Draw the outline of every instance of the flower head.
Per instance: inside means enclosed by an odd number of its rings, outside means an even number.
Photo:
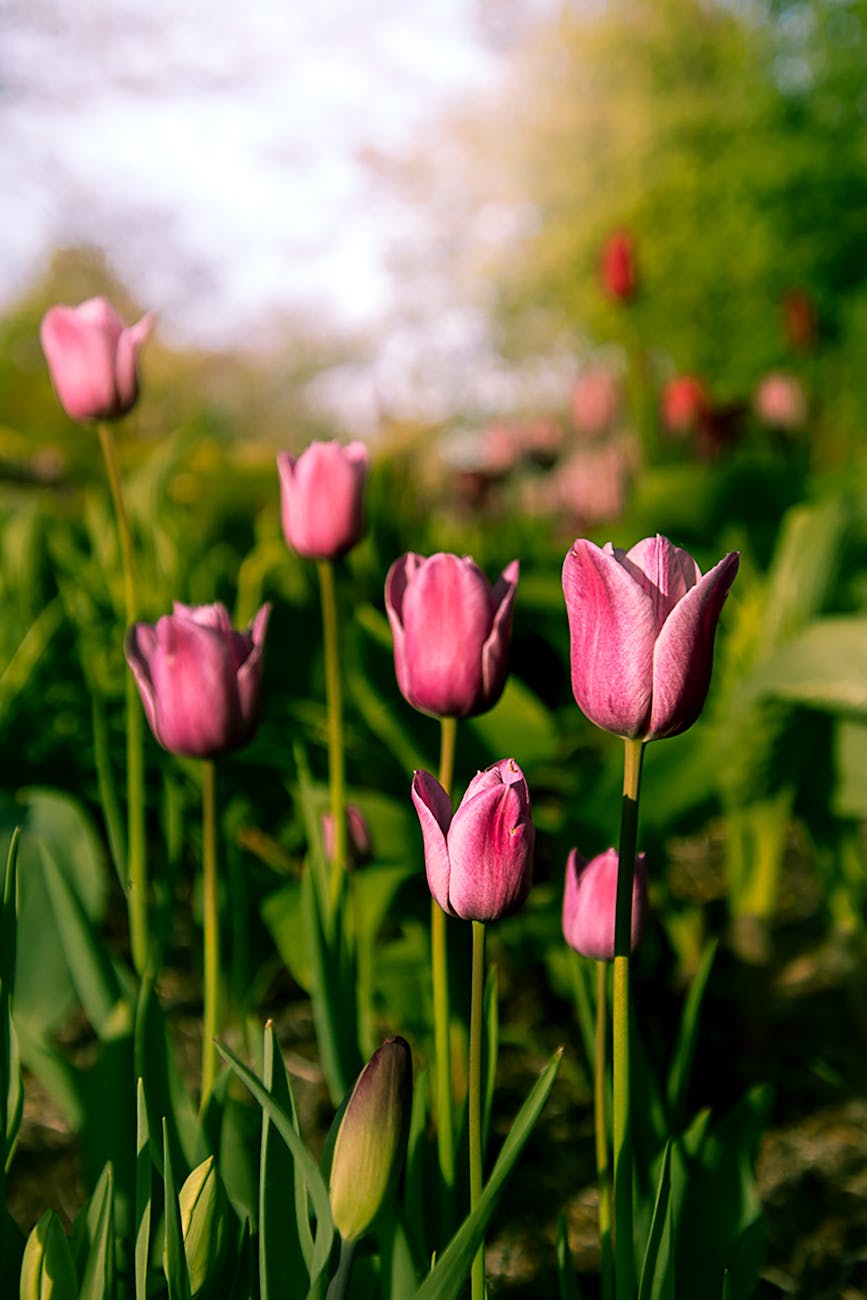
[[[364,531],[363,497],[369,462],[368,450],[361,442],[353,442],[344,447],[336,441],[314,441],[296,458],[285,452],[278,455],[277,465],[280,482],[282,527],[287,544],[303,557],[318,560],[333,560],[348,552],[360,539]]]
[[[617,230],[610,235],[603,246],[600,268],[603,287],[609,296],[617,300],[625,302],[633,298],[637,287],[637,279],[634,238],[627,230]]]
[[[583,956],[602,961],[612,960],[614,955],[618,859],[617,851],[613,848],[587,861],[574,848],[568,856],[562,912],[563,934],[568,944]],[[643,933],[647,908],[647,874],[644,854],[638,854],[635,863],[631,925],[632,949],[636,947]]]
[[[71,418],[80,421],[116,418],[128,412],[135,404],[138,396],[137,351],[151,330],[152,318],[149,313],[132,327],[126,327],[106,298],[98,297],[86,301],[77,307],[58,305],[51,308],[42,319],[40,337],[55,389],[62,406]]]

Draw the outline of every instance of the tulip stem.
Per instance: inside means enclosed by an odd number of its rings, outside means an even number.
[[[612,1193],[609,1163],[607,1113],[606,1047],[607,1033],[607,990],[608,962],[597,961],[594,1073],[594,1113],[597,1180],[599,1202],[598,1213],[601,1253],[602,1300],[613,1300],[613,1264],[611,1235],[612,1213]]]
[[[147,905],[147,866],[145,841],[143,744],[144,740],[143,715],[134,679],[128,671],[125,676],[128,838],[127,887],[131,953],[134,967],[139,976],[143,974],[147,965],[149,949],[149,925]],[[133,548],[118,469],[113,435],[110,423],[99,421],[98,433],[116,520],[123,572],[125,620],[127,629],[135,622],[137,615]]]
[[[347,1292],[357,1241],[350,1239],[341,1238],[338,1267],[327,1291],[326,1300],[344,1300]]]
[[[347,860],[347,834],[345,804],[345,779],[343,733],[343,706],[339,656],[337,605],[333,563],[329,560],[319,560],[317,566],[320,588],[324,639],[328,725],[330,800],[333,833],[333,843],[329,890],[329,899],[332,919],[338,906]]]
[[[613,1117],[616,1300],[634,1300],[635,1286],[633,1215],[633,1157],[630,1110],[630,1064],[629,1041],[630,1003],[630,967],[634,868],[637,844],[639,796],[643,749],[642,740],[626,739],[616,902],[613,986]]]
[[[468,1097],[468,1126],[470,1193],[470,1212],[474,1211],[481,1197],[483,1180],[482,1101],[482,1054],[485,959],[485,923],[478,921],[472,921],[472,962]],[[485,1248],[484,1237],[473,1260],[471,1276],[471,1300],[485,1300]]]
[[[203,1033],[200,1114],[203,1114],[214,1083],[217,1059],[214,1041],[220,1030],[219,1003],[219,969],[220,957],[216,830],[216,767],[213,760],[204,760],[202,764],[203,866],[203,921],[204,943],[203,988]]]
[[[431,903],[431,947],[436,1075],[436,1109],[437,1137],[443,1220],[440,1226],[445,1239],[450,1235],[455,1169],[450,1037],[450,1006],[447,955],[447,917],[433,897]],[[457,726],[457,719],[442,717],[441,734],[439,775],[441,787],[450,795],[453,779]]]

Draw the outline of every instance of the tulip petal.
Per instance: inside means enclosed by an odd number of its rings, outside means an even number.
[[[116,406],[114,369],[116,338],[107,330],[102,328],[80,309],[58,305],[47,312],[40,327],[40,338],[57,394],[68,415],[77,421],[110,416]],[[85,309],[91,304],[81,304]]]
[[[151,331],[153,320],[153,315],[149,313],[131,327],[123,329],[117,341],[115,357],[115,372],[116,398],[120,412],[129,410],[135,403],[138,397],[137,352]]]
[[[156,725],[153,731],[162,745],[173,752],[196,757],[209,757],[236,747],[244,738],[241,728],[238,692],[231,652],[221,634],[190,619],[171,616],[160,619],[156,626],[157,645],[151,658],[150,669],[156,703]]]
[[[563,933],[568,944],[583,956],[599,961],[613,960],[615,946],[616,902],[619,863],[617,850],[612,848],[588,861],[573,848],[567,862],[562,914]],[[645,855],[640,853],[635,860],[631,922],[631,949],[635,949],[643,932],[646,915],[647,875]]]
[[[608,546],[604,551],[588,541],[579,538],[565,558],[563,569],[563,585],[570,630],[572,686],[576,701],[587,717],[601,728],[629,738],[643,737],[651,710],[653,649],[657,629],[653,600]]]
[[[708,691],[712,669],[714,640],[720,612],[736,575],[740,556],[734,552],[729,554],[697,582],[675,606],[662,628],[656,643],[653,659],[653,700],[648,739],[677,735],[690,727],[700,714]]]
[[[402,597],[402,618],[404,633],[404,651],[408,682],[407,698],[418,709],[439,716],[466,716],[474,711],[483,695],[482,672],[482,649],[490,633],[494,614],[490,587],[483,573],[471,559],[442,553],[432,556],[418,567]]]
[[[251,736],[257,725],[259,716],[262,676],[262,662],[265,635],[271,610],[271,603],[266,603],[258,610],[248,633],[233,632],[231,644],[234,652],[237,689],[241,715],[245,730],[244,741]],[[238,663],[239,642],[242,646],[244,657]]]
[[[127,632],[124,643],[124,653],[137,685],[147,719],[152,731],[157,735],[156,716],[156,708],[153,684],[150,671],[150,664],[157,645],[156,631],[152,625],[141,622],[132,626]]]
[[[423,837],[426,873],[429,887],[432,895],[443,910],[453,915],[449,902],[450,863],[446,837],[452,818],[451,802],[447,793],[435,778],[428,772],[422,770],[415,772],[412,785],[412,798],[420,823]]]
[[[364,531],[363,492],[369,457],[366,447],[357,441],[345,448],[337,440],[329,442],[316,441],[310,444],[295,461],[285,453],[278,457],[278,471],[280,475],[282,523],[286,542],[301,555],[312,559],[336,559],[352,547]]]
[[[643,539],[626,553],[616,551],[617,558],[653,600],[657,635],[671,611],[687,592],[694,587],[701,577],[701,571],[693,557],[686,551],[674,545],[666,538],[658,534],[652,538]]]
[[[513,607],[519,575],[519,563],[516,559],[506,567],[493,587],[492,599],[495,612],[491,632],[484,644],[482,652],[482,673],[484,704],[486,710],[492,707],[500,697],[506,680]]]
[[[403,624],[403,601],[408,582],[418,567],[422,558],[414,553],[407,553],[392,564],[388,572],[385,585],[385,607],[393,635],[396,676],[400,693],[409,700],[409,688],[404,629]]]
[[[513,784],[492,783],[462,801],[453,818],[447,837],[451,874],[449,885],[449,903],[454,913],[468,920],[490,921],[508,915],[518,909],[528,894],[532,878],[533,829],[523,779]]]

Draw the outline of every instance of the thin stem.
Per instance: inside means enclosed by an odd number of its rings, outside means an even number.
[[[202,766],[203,866],[203,920],[204,942],[203,995],[203,1032],[200,1113],[204,1112],[215,1078],[217,1058],[214,1040],[220,1031],[219,986],[220,955],[216,831],[216,768],[213,760],[204,760]]]
[[[472,921],[472,962],[468,1097],[468,1124],[470,1191],[470,1212],[475,1209],[481,1197],[483,1177],[482,1124],[482,1053],[485,958],[485,926],[483,922]],[[485,1300],[485,1246],[483,1238],[473,1261],[471,1276],[471,1300]]]
[[[131,951],[134,967],[139,975],[143,974],[147,965],[149,950],[149,923],[147,901],[148,886],[145,829],[144,767],[143,749],[144,739],[143,715],[134,680],[128,671],[125,680],[128,836],[127,840],[127,898],[129,917]],[[112,428],[107,422],[99,422],[98,430],[117,526],[124,580],[125,627],[130,628],[136,620],[137,608],[133,548],[118,470]]]
[[[630,1068],[629,1045],[631,929],[634,868],[637,843],[638,814],[643,741],[626,739],[615,923],[615,948],[613,980],[613,1106],[616,1293],[617,1300],[634,1300],[635,1286],[633,1227],[633,1157],[630,1109]]]
[[[454,1137],[452,1106],[451,1051],[450,1038],[450,1007],[447,959],[447,917],[437,902],[431,898],[431,948],[436,1076],[436,1105],[437,1139],[443,1219],[441,1230],[447,1238],[451,1224],[455,1170]],[[457,724],[455,718],[442,718],[439,777],[442,787],[450,794],[453,777]]]
[[[611,1231],[612,1219],[612,1194],[609,1163],[607,1118],[606,1044],[607,1036],[607,985],[608,963],[601,961],[597,963],[595,1048],[594,1057],[594,1113],[597,1180],[599,1202],[598,1213],[601,1253],[602,1300],[613,1300],[613,1265]]]
[[[348,1287],[356,1245],[356,1241],[341,1238],[338,1268],[328,1288],[326,1300],[344,1300]]]
[[[329,560],[322,560],[317,563],[321,600],[325,654],[329,757],[330,802],[333,837],[333,847],[329,888],[329,898],[332,916],[336,910],[344,880],[347,857],[347,834],[345,804],[345,780],[343,734],[343,703],[339,656],[337,606],[333,563]]]

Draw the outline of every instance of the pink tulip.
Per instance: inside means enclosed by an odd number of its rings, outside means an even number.
[[[261,686],[263,644],[271,606],[263,605],[247,632],[234,631],[224,605],[187,606],[175,601],[172,614],[159,619],[155,625],[136,623],[126,635],[125,655],[135,677],[148,721],[157,741],[169,751],[184,756],[211,758],[249,743],[258,725]]]
[[[783,430],[794,431],[803,427],[807,418],[807,402],[803,387],[795,377],[781,372],[772,372],[761,380],[756,390],[754,403],[757,414],[766,425]]]
[[[618,852],[612,848],[588,861],[574,848],[568,856],[562,914],[563,934],[568,944],[581,955],[600,961],[610,961],[614,958],[616,901],[618,870]],[[631,928],[631,945],[633,952],[643,933],[647,908],[647,873],[644,853],[636,856],[633,889]]]
[[[634,297],[637,285],[634,239],[628,231],[619,230],[612,233],[606,241],[602,251],[600,269],[603,287],[610,297],[625,302]]]
[[[595,438],[604,435],[615,422],[620,408],[620,392],[616,378],[609,370],[601,369],[587,370],[576,382],[572,395],[572,416],[576,430],[586,437]]]
[[[153,318],[149,314],[127,329],[107,299],[99,297],[86,301],[76,308],[60,305],[51,308],[41,321],[40,336],[54,386],[62,406],[71,418],[80,421],[116,418],[126,413],[135,405],[138,395],[136,360],[138,348],[150,332]]]
[[[287,453],[278,454],[277,462],[281,491],[282,527],[287,544],[303,557],[318,560],[338,559],[356,544],[364,533],[363,495],[369,462],[368,449],[357,440],[344,447],[337,442],[314,441],[296,458]]]
[[[602,550],[588,540],[576,540],[563,565],[563,585],[570,628],[572,685],[577,704],[595,725],[626,738],[649,740],[680,734],[694,723],[703,708],[711,676],[714,637],[721,609],[737,572],[739,555],[731,552],[704,576],[691,556],[660,535],[640,541],[628,553],[607,543]]]
[[[662,416],[665,427],[671,434],[686,435],[693,432],[703,424],[710,414],[711,406],[708,392],[702,380],[692,374],[682,374],[674,377],[666,384],[662,400]]]
[[[493,587],[471,558],[442,553],[426,558],[410,552],[392,564],[386,579],[385,603],[394,638],[396,676],[401,693],[413,707],[435,716],[462,717],[486,712],[497,702],[505,685],[513,604],[519,572],[519,561],[510,562]]]
[[[521,771],[513,759],[503,760],[478,773],[469,785],[453,816],[450,798],[436,779],[425,771],[415,772],[411,795],[421,824],[428,884],[433,896],[444,912],[467,920],[492,921],[516,912],[524,902],[531,886],[534,836],[528,787]]]
[[[373,846],[369,827],[363,814],[358,806],[350,803],[345,807],[347,835],[347,867],[352,870],[367,863],[373,858]],[[321,819],[324,853],[327,860],[332,862],[334,855],[333,815],[329,812],[324,812]]]

